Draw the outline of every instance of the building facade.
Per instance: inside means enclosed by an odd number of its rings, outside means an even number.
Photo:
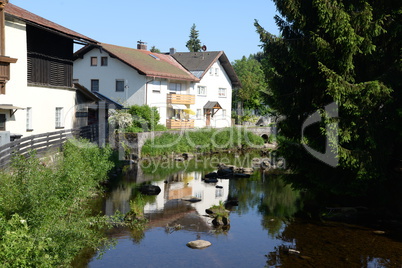
[[[15,63],[9,63],[9,77],[2,84],[0,98],[0,132],[20,137],[72,128],[75,120],[76,90],[73,85],[72,75],[73,71],[73,44],[75,40],[86,43],[96,43],[96,41],[47,20],[9,3],[5,3],[2,13],[3,24],[1,29],[3,46],[1,59],[7,58],[16,59]]]

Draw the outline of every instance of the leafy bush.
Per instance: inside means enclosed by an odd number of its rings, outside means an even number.
[[[99,148],[85,141],[72,140],[65,144],[63,152],[63,161],[50,167],[45,166],[33,155],[28,158],[16,155],[9,172],[0,174],[0,263],[5,267],[51,267],[68,266],[74,257],[85,247],[97,248],[107,241],[98,231],[108,223],[104,217],[92,217],[91,212],[86,206],[86,200],[96,192],[99,183],[107,178],[107,173],[113,165],[110,159],[112,151],[108,148]]]
[[[139,128],[143,129],[143,131],[149,131],[155,129],[155,128],[158,124],[160,119],[160,116],[158,111],[156,107],[151,107],[147,105],[141,105],[143,106],[135,105],[134,105],[129,107],[128,113],[132,114],[133,120],[133,126]]]

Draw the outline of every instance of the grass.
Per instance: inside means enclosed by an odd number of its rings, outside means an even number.
[[[146,142],[142,148],[142,156],[165,156],[174,153],[185,153],[194,152],[205,153],[231,149],[244,149],[259,148],[264,144],[264,140],[259,136],[252,133],[243,128],[234,128],[214,129],[202,129],[195,131],[187,131],[182,134],[171,133],[167,132],[160,136]]]

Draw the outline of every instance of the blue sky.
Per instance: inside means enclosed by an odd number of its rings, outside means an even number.
[[[29,11],[94,39],[101,42],[136,48],[137,40],[147,41],[148,49],[155,46],[165,53],[173,46],[178,51],[188,52],[185,44],[189,39],[190,29],[194,22],[199,33],[199,38],[209,51],[224,51],[231,62],[259,51],[259,37],[253,24],[256,18],[267,31],[277,35],[278,31],[273,18],[276,13],[276,8],[271,0],[251,0],[247,1],[217,0],[192,1],[174,0],[164,1],[160,0],[148,1],[124,0],[111,1],[101,0],[9,0],[14,4]]]

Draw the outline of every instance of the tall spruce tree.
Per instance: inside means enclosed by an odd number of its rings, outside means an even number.
[[[189,38],[191,38],[187,41],[186,46],[189,50],[191,52],[200,52],[202,47],[201,44],[201,42],[198,37],[199,36],[199,32],[200,31],[196,30],[196,26],[194,23],[191,28]]]
[[[280,142],[280,153],[285,156],[289,168],[305,176],[300,184],[336,194],[367,194],[370,188],[391,177],[394,161],[402,158],[402,98],[401,94],[402,86],[402,1],[366,0],[308,0],[274,0],[280,15],[274,16],[282,36],[278,37],[265,31],[256,20],[255,24],[269,68],[265,68],[266,77],[269,84],[270,93],[267,97],[267,103],[286,118],[278,124],[283,138]],[[304,145],[324,153],[327,138],[333,153],[337,152],[338,166],[334,168],[324,163],[306,151]],[[321,111],[322,121],[303,129],[303,124],[315,111]],[[338,108],[338,118],[325,117],[324,107],[334,101]],[[338,123],[338,139],[329,137],[326,127],[330,123]]]

